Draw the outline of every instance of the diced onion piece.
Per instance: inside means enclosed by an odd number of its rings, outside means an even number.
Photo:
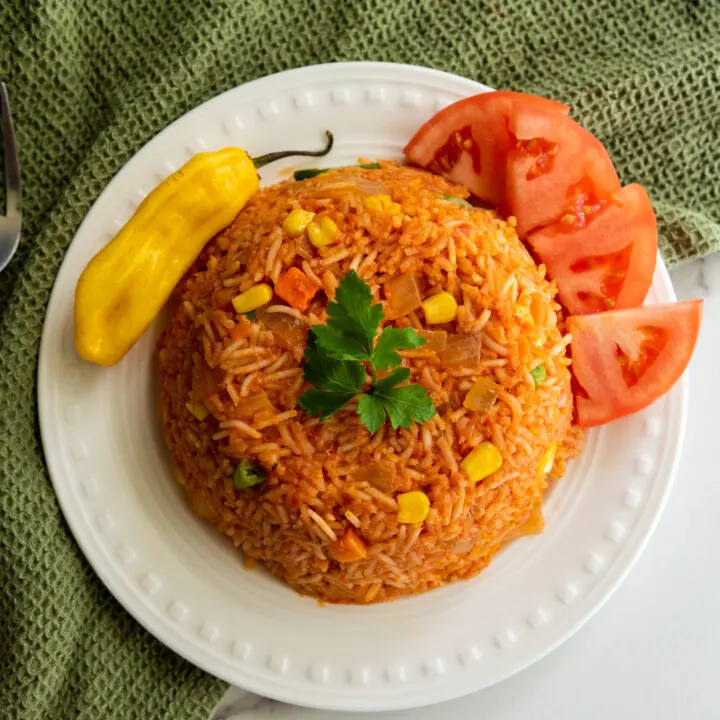
[[[543,454],[540,460],[538,471],[538,474],[543,477],[551,471],[554,464],[555,456],[557,448],[557,444],[553,442]]]
[[[428,350],[436,352],[442,352],[447,348],[448,333],[443,330],[422,330],[417,333],[428,342],[422,346],[422,350]]]
[[[450,335],[447,339],[447,345],[445,349],[441,354],[441,360],[444,367],[456,367],[460,366],[469,367],[477,366],[481,358],[481,339],[479,335],[475,334],[469,334],[465,335]]]
[[[376,465],[372,465],[360,469],[354,473],[354,478],[360,482],[364,481],[382,492],[387,493],[393,491],[392,482],[389,476],[385,473]]]
[[[490,409],[494,403],[498,395],[497,385],[488,377],[482,377],[470,388],[463,402],[463,406],[471,411],[484,412]]]
[[[209,415],[209,411],[203,403],[188,401],[186,404],[186,408],[200,421],[202,421]]]
[[[539,534],[543,532],[545,528],[545,524],[542,509],[542,502],[538,501],[532,508],[524,523],[511,532],[505,539],[508,542],[525,536]]]
[[[456,410],[463,406],[464,397],[463,393],[457,390],[453,390],[450,394],[448,399],[448,403],[450,410]]]
[[[377,181],[370,180],[366,178],[352,176],[352,181],[360,192],[369,195],[386,195],[390,193],[388,186],[384,183]]]
[[[365,543],[357,535],[352,529],[348,529],[341,537],[330,545],[328,549],[333,558],[340,563],[345,563],[354,562],[365,558],[367,554],[367,548]]]
[[[542,504],[539,502],[533,506],[527,519],[523,525],[519,528],[519,532],[523,535],[530,535],[542,533],[545,527],[544,517],[542,511]]]
[[[244,419],[252,419],[262,414],[271,415],[275,413],[276,409],[263,389],[253,393],[246,398],[242,398],[237,408],[237,412],[240,417]]]
[[[389,281],[386,286],[389,296],[390,305],[396,317],[403,317],[422,305],[422,300],[414,273],[410,272],[404,274]]]
[[[534,319],[531,310],[526,306],[521,304],[517,304],[515,308],[515,315],[521,323],[527,326],[534,326]]]
[[[457,542],[453,548],[452,552],[456,554],[465,554],[471,551],[475,547],[477,540],[473,538],[466,538]]]
[[[306,347],[308,330],[306,324],[300,320],[284,313],[271,313],[264,309],[259,309],[256,314],[257,319],[261,321],[267,329],[273,332],[276,343],[285,349],[291,350],[297,347]]]

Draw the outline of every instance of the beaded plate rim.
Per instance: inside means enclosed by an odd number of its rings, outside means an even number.
[[[621,479],[612,488],[613,497],[599,497],[606,507],[592,536],[561,559],[571,569],[561,572],[559,553],[549,562],[543,548],[572,530],[587,508],[586,487],[573,480],[570,491],[554,500],[558,520],[548,533],[497,560],[476,579],[418,597],[369,608],[323,609],[258,576],[246,582],[251,587],[244,602],[258,614],[235,622],[231,613],[219,619],[215,612],[232,592],[213,566],[207,570],[208,593],[187,583],[189,566],[199,573],[203,558],[190,555],[185,568],[163,542],[148,542],[143,533],[148,521],[133,495],[144,492],[142,485],[118,489],[103,461],[131,462],[112,453],[124,444],[141,453],[157,454],[154,437],[137,439],[131,425],[144,411],[124,388],[135,387],[138,372],[148,379],[153,337],[144,338],[119,367],[97,371],[76,358],[72,342],[72,290],[83,265],[123,224],[150,188],[194,153],[235,139],[250,138],[257,153],[266,151],[264,137],[295,115],[294,125],[322,131],[317,115],[347,117],[349,111],[375,118],[380,108],[392,109],[411,129],[456,98],[490,89],[471,80],[427,68],[385,63],[338,63],[291,70],[248,83],[213,98],[174,122],[137,152],[99,196],[75,236],[55,282],[44,325],[38,371],[38,402],[42,440],[50,475],[63,512],[80,547],[103,582],[130,613],[164,644],[206,671],[248,690],[290,703],[336,710],[389,710],[418,707],[455,698],[492,685],[537,661],[579,629],[602,605],[622,581],[645,546],[665,505],[678,461],[685,425],[687,394],[685,378],[652,407],[622,422],[591,432],[575,473],[590,476],[611,447],[622,459]],[[486,598],[497,615],[449,638],[427,632],[428,649],[413,648],[407,659],[382,646],[352,662],[328,641],[302,654],[303,625],[328,632],[367,632],[378,619],[399,630],[391,642],[407,641],[417,622],[436,616],[447,621],[449,606],[457,613],[467,612],[468,602]],[[335,132],[342,160],[352,162],[351,155],[398,152],[398,127],[375,129],[364,139],[359,132]],[[499,598],[523,575],[536,573],[543,562],[559,570],[508,615],[499,611]],[[648,302],[669,302],[676,299],[666,270],[660,259]],[[112,399],[114,391],[125,425],[99,404],[98,399]],[[284,645],[277,626],[295,620],[297,624]],[[616,449],[621,436],[634,438],[635,447]],[[169,525],[157,530],[163,540],[176,531]],[[152,391],[150,379],[139,390]]]

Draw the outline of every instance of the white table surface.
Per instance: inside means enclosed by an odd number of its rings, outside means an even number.
[[[600,612],[564,645],[527,670],[491,688],[459,700],[419,710],[373,714],[374,720],[480,720],[708,720],[720,718],[720,428],[714,424],[720,405],[720,254],[680,267],[671,273],[680,300],[702,296],[705,300],[704,318],[699,344],[689,369],[690,395],[687,435],[673,492],[657,530],[631,574]],[[264,699],[233,687],[212,720],[357,720],[361,715],[303,709]]]

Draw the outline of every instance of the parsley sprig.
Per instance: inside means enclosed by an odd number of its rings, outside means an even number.
[[[353,270],[340,280],[334,300],[327,305],[328,320],[326,325],[315,325],[311,329],[305,354],[304,379],[314,387],[306,391],[298,403],[308,414],[320,416],[325,420],[362,392],[366,382],[366,366],[370,371],[372,379],[370,388],[360,398],[357,411],[365,427],[373,434],[389,418],[393,428],[409,428],[413,422],[425,422],[434,416],[435,408],[425,388],[417,384],[406,384],[410,377],[410,370],[399,366],[402,358],[396,351],[417,348],[427,343],[413,328],[384,328],[375,342],[384,315],[380,304],[373,304],[370,288]],[[393,371],[378,381],[378,370]]]

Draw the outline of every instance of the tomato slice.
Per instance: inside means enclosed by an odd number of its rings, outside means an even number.
[[[515,147],[509,151],[507,158],[506,184],[509,213],[517,218],[517,232],[522,238],[535,228],[550,224],[561,217],[573,196],[579,192],[603,199],[620,190],[621,186],[611,160],[602,143],[572,119],[561,114],[536,109],[531,112],[518,111],[510,117],[509,129],[516,139]]]
[[[514,145],[514,139],[507,129],[511,115],[520,112],[531,115],[538,113],[550,116],[568,114],[569,108],[553,100],[511,91],[495,91],[480,94],[458,101],[436,114],[419,129],[405,148],[403,153],[414,163],[442,175],[451,181],[465,186],[480,199],[494,205],[505,204],[505,175],[507,154]]]
[[[580,388],[576,396],[578,423],[584,427],[597,426],[640,410],[650,405],[670,389],[687,367],[696,343],[702,314],[702,300],[693,300],[672,304],[641,307],[589,315],[569,317],[567,322],[572,338],[571,350],[573,371]]]
[[[527,241],[547,269],[550,278],[556,281],[560,300],[570,314],[577,315],[615,309],[635,307],[641,305],[651,285],[657,257],[657,224],[655,214],[646,191],[640,185],[630,184],[611,196],[607,201],[597,200],[581,193],[560,220],[552,225],[530,234]]]

